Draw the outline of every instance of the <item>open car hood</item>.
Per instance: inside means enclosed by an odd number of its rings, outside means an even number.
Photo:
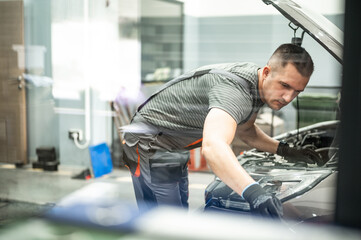
[[[274,6],[280,13],[288,19],[295,25],[301,28],[306,32],[319,43],[333,56],[342,64],[343,44],[343,32],[330,21],[326,18],[320,14],[312,11],[298,4],[293,0],[263,0],[264,3],[268,5],[270,4]]]
[[[338,129],[339,121],[335,120],[322,122],[311,125],[276,136],[274,139],[283,140],[293,147],[309,148],[318,153],[322,160],[320,165],[303,162],[294,162],[277,155],[252,149],[238,156],[238,160],[240,164],[259,185],[267,192],[276,196],[283,203],[284,213],[284,218],[296,220],[297,223],[309,221],[328,222],[333,218],[334,210],[335,188],[336,184],[338,156],[338,137],[335,137]],[[205,191],[205,211],[214,210],[244,214],[250,214],[250,205],[239,194],[235,192],[217,177],[208,185]]]

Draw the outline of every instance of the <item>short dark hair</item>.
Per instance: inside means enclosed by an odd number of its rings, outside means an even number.
[[[305,77],[310,77],[314,70],[314,64],[312,59],[308,52],[302,47],[294,44],[282,44],[276,49],[268,61],[268,65],[276,71],[279,66],[285,67],[289,63],[293,64],[301,75]]]

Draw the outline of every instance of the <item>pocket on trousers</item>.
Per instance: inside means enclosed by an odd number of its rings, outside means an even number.
[[[133,147],[138,144],[140,140],[138,139],[140,138],[135,135],[131,133],[126,133],[124,136],[124,140],[125,144],[129,147]]]
[[[150,168],[151,182],[154,183],[174,183],[179,181],[182,175],[182,167],[180,163],[179,162],[163,163],[156,162],[154,163],[150,163]]]
[[[136,150],[138,146],[137,146],[139,142],[139,138],[138,138],[133,135],[129,133],[126,133],[124,136],[124,143],[122,147],[123,149],[123,159],[125,166],[127,166],[132,174],[134,176],[138,166],[138,155],[137,150]]]

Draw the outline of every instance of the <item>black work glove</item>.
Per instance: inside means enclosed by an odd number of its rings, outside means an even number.
[[[283,207],[281,201],[276,197],[271,194],[266,192],[259,184],[255,184],[250,186],[242,193],[244,199],[250,204],[251,212],[262,215],[262,216],[271,217],[277,219],[282,217],[283,215]]]
[[[319,166],[323,165],[323,162],[319,154],[313,150],[308,148],[301,148],[300,146],[296,147],[289,147],[288,143],[280,142],[277,149],[277,154],[283,157],[291,162],[304,162],[312,164],[317,163],[318,167]]]

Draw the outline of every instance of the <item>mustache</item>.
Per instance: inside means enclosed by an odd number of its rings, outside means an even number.
[[[285,100],[281,99],[277,99],[275,100],[281,103],[281,104],[286,105],[288,104]]]

